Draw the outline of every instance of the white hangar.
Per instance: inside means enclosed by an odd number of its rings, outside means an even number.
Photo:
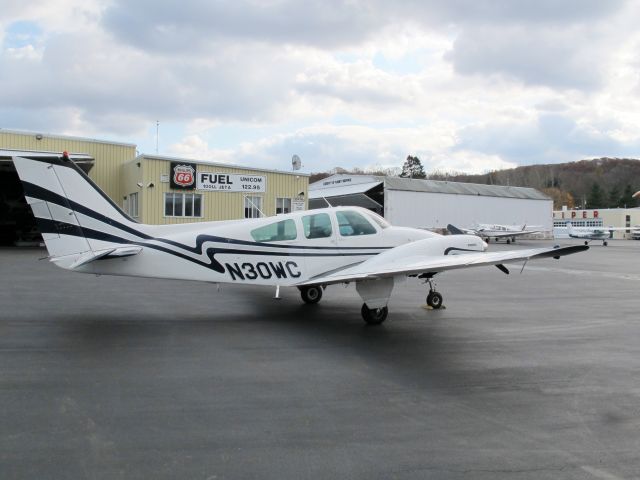
[[[472,227],[480,223],[508,225],[530,225],[546,232],[551,232],[553,225],[553,202],[551,198],[532,188],[490,185],[376,176],[336,174],[309,185],[309,208],[353,205],[368,208],[382,215],[394,225],[431,229],[445,229],[448,223],[461,227]]]

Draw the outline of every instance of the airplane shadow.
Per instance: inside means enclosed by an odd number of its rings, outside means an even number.
[[[175,355],[191,355],[190,349],[204,351],[211,348],[220,348],[221,343],[233,348],[233,341],[255,345],[286,345],[297,348],[310,348],[333,361],[342,358],[350,365],[366,365],[366,374],[410,389],[456,391],[464,387],[468,373],[477,369],[473,348],[466,342],[456,340],[456,331],[460,325],[449,327],[446,311],[425,311],[416,305],[414,313],[407,315],[400,312],[392,312],[384,325],[368,326],[361,320],[358,301],[332,303],[331,299],[318,305],[301,305],[298,299],[284,299],[276,303],[271,298],[253,297],[250,306],[238,311],[188,313],[179,318],[168,318],[163,315],[151,314],[125,318],[107,313],[66,317],[65,321],[57,324],[58,342],[62,342],[67,351],[81,356],[112,357],[135,359],[147,352],[153,355],[162,355],[163,350],[176,349]],[[223,338],[232,338],[227,343]],[[206,353],[201,360],[206,361]]]

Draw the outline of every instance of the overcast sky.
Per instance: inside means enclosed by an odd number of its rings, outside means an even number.
[[[336,167],[399,167],[408,154],[419,156],[427,170],[477,172],[532,163],[553,163],[605,156],[640,158],[640,7],[636,1],[600,0],[419,0],[395,1],[183,0],[175,3],[156,0],[0,0],[0,128],[84,136],[136,143],[141,152],[156,153],[156,119],[160,122],[159,153],[288,170],[293,153],[303,158],[303,171],[324,171]]]

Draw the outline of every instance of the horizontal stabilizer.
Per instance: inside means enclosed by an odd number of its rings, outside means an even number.
[[[125,246],[123,247],[110,248],[102,250],[86,252],[79,256],[68,268],[71,269],[75,269],[87,264],[96,260],[130,256],[136,255],[142,251],[143,247],[139,246]],[[55,262],[60,260],[62,258],[58,257],[56,258],[52,258],[51,261]]]

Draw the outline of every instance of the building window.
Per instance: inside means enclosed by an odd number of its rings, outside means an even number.
[[[138,192],[129,194],[128,201],[128,214],[132,217],[136,218],[139,214],[138,205]]]
[[[193,193],[164,193],[164,215],[168,217],[202,217],[202,195]]]
[[[276,215],[279,214],[283,214],[290,213],[291,211],[291,198],[276,198]]]
[[[261,214],[262,208],[262,197],[256,196],[244,196],[244,218],[259,218],[263,215]]]

